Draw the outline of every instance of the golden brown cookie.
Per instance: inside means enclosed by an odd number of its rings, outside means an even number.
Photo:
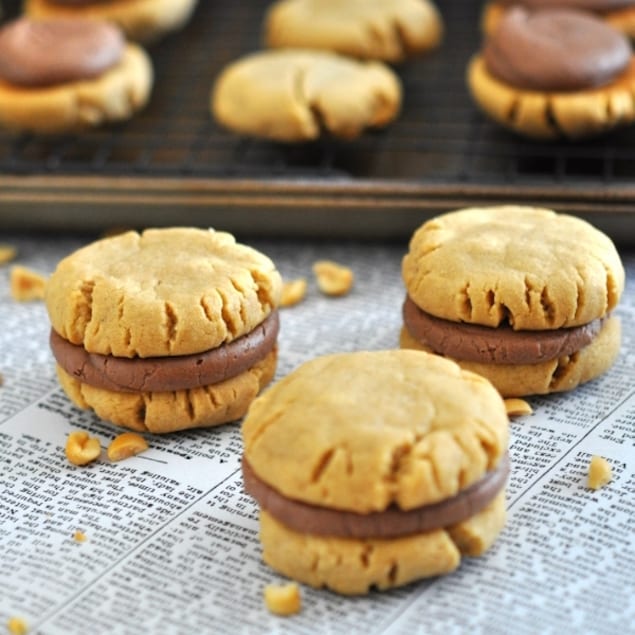
[[[568,390],[605,372],[614,362],[620,348],[620,323],[611,313],[618,303],[624,287],[624,270],[615,246],[607,236],[583,220],[544,209],[512,206],[460,210],[431,219],[415,232],[401,267],[407,295],[404,305],[404,327],[400,346],[420,349],[451,357],[462,366],[487,377],[504,396],[519,396]]]
[[[285,142],[298,142],[316,139],[325,134],[346,139],[358,137],[368,128],[383,127],[397,116],[401,102],[401,84],[395,73],[380,62],[362,62],[324,51],[279,50],[259,52],[245,57],[229,65],[216,80],[211,94],[211,112],[220,124],[238,133]]]
[[[507,474],[508,421],[503,400],[487,380],[437,356],[407,350],[334,354],[314,359],[282,379],[253,402],[242,428],[244,443],[243,471],[246,488],[261,506],[261,536],[265,561],[277,571],[313,586],[325,586],[343,594],[367,593],[371,587],[390,588],[424,577],[447,573],[457,567],[462,555],[479,555],[491,545],[504,523],[504,487]]]
[[[630,124],[635,118],[635,63],[627,38],[593,15],[564,10],[543,10],[530,13],[519,8],[506,11],[497,28],[486,40],[485,47],[470,60],[467,70],[467,83],[472,96],[481,110],[497,123],[523,136],[546,140],[560,138],[574,139],[598,135],[619,126]]]
[[[292,0],[278,0],[269,8],[265,23],[265,39],[268,46],[276,48],[306,48],[333,51],[362,59],[375,59],[390,62],[399,62],[437,47],[441,41],[443,33],[443,22],[440,14],[434,5],[427,0]]]
[[[91,18],[111,21],[118,25],[130,40],[144,44],[153,43],[170,32],[181,29],[189,20],[197,4],[197,0],[78,0],[71,2],[60,0],[25,0],[24,9],[26,14],[36,19],[49,18]]]
[[[52,325],[51,348],[56,359],[60,381],[70,398],[81,408],[92,408],[103,418],[132,429],[165,432],[183,428],[215,425],[240,418],[262,387],[272,379],[276,365],[277,310],[281,291],[281,278],[270,259],[250,247],[238,244],[230,234],[192,228],[168,228],[126,233],[94,242],[60,261],[46,288],[46,303]]]

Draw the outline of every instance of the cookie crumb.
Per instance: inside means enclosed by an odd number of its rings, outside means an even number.
[[[16,265],[11,268],[10,277],[10,282],[11,294],[14,300],[22,302],[43,299],[47,280],[46,277],[30,269],[19,265]]]
[[[16,617],[11,617],[7,622],[7,629],[11,635],[26,635],[28,628],[26,622],[22,618]]]
[[[509,417],[521,416],[525,416],[533,413],[533,410],[529,404],[529,403],[522,399],[516,398],[510,398],[504,400],[506,410]]]
[[[86,431],[75,431],[70,433],[66,442],[65,451],[67,458],[72,464],[79,466],[86,465],[94,461],[100,456],[101,450],[99,439],[95,437],[90,437]]]
[[[118,461],[132,457],[148,449],[148,445],[146,439],[137,433],[131,432],[125,432],[114,438],[107,449],[108,458],[112,461]]]
[[[320,260],[313,263],[313,271],[316,277],[318,287],[322,293],[332,296],[341,296],[347,294],[352,289],[354,281],[354,275],[351,269],[333,261],[327,260]]]
[[[16,257],[17,253],[17,249],[12,246],[4,244],[0,244],[0,264],[4,264],[10,262]]]
[[[299,303],[305,298],[307,287],[307,280],[304,278],[298,278],[298,279],[283,282],[280,306],[283,307],[289,307]]]
[[[85,533],[80,530],[76,530],[73,535],[73,539],[77,542],[84,542],[86,541],[86,537]]]
[[[595,455],[590,460],[588,471],[588,487],[594,490],[597,490],[610,482],[612,478],[612,468],[608,461],[602,457]]]
[[[301,611],[301,596],[299,587],[297,583],[289,583],[280,585],[269,584],[264,589],[264,599],[267,609],[274,614],[284,616],[292,615]]]

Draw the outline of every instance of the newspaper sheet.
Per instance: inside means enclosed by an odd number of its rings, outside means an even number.
[[[303,610],[287,619],[270,615],[261,599],[264,585],[284,581],[261,561],[256,505],[242,489],[240,422],[212,429],[149,437],[150,450],[118,464],[104,459],[85,467],[73,467],[64,456],[67,434],[82,428],[99,437],[104,448],[120,430],[71,404],[57,384],[48,342],[49,322],[42,302],[17,303],[10,297],[8,264],[0,269],[0,464],[0,634],[11,617],[22,618],[31,632],[49,635],[243,633],[406,635],[444,633],[532,634],[537,633],[635,633],[635,254],[623,254],[629,281],[618,312],[622,320],[623,346],[618,362],[605,376],[569,393],[530,399],[534,414],[511,421],[512,472],[507,490],[508,522],[498,541],[483,558],[465,559],[454,574],[355,599],[302,586]],[[329,352],[396,348],[404,293],[399,267],[406,245],[250,242],[273,258],[285,278],[308,277],[310,286],[304,302],[281,313],[278,379],[309,358]],[[18,246],[18,263],[48,275],[58,260],[87,240],[0,235],[0,241]],[[326,257],[351,266],[357,278],[350,295],[335,299],[320,295],[312,279],[311,264]],[[592,454],[606,457],[613,468],[613,480],[596,492],[586,487],[586,470]],[[74,540],[75,531],[83,532],[86,541]]]

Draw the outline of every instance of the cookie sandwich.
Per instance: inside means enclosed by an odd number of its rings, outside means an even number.
[[[571,9],[544,9],[533,11],[518,7],[506,11],[498,26],[486,39],[483,49],[472,58],[467,68],[467,82],[474,101],[483,112],[500,125],[522,136],[546,140],[559,138],[572,139],[594,136],[631,123],[635,118],[635,61],[628,38],[594,15]]]
[[[621,332],[619,319],[612,314],[624,289],[625,274],[618,252],[609,237],[582,219],[544,209],[515,206],[464,209],[439,216],[424,223],[414,234],[402,263],[402,272],[406,290],[400,341],[402,347],[424,350],[453,359],[463,367],[487,377],[503,396],[510,397],[566,391],[599,376],[610,368],[619,353]]]
[[[499,23],[505,11],[512,6],[520,6],[530,10],[536,10],[555,7],[581,10],[593,13],[630,37],[635,39],[635,0],[495,0],[486,4],[483,11],[482,22],[483,32],[492,33]]]
[[[192,228],[149,229],[140,234],[133,231],[97,241],[63,258],[47,283],[45,301],[52,326],[50,342],[62,388],[78,407],[92,410],[103,419],[133,430],[165,433],[187,428],[212,426],[239,419],[260,390],[273,378],[277,359],[278,307],[282,280],[272,261],[262,253],[238,243],[229,233]]]
[[[396,63],[422,54],[439,46],[443,35],[443,21],[437,8],[428,0],[348,0],[344,2],[325,2],[321,0],[279,0],[271,5],[265,19],[265,39],[267,46],[275,48],[306,48],[332,51],[362,59],[375,59]]]
[[[253,402],[242,426],[244,452],[242,464],[245,488],[260,506],[260,534],[265,562],[278,572],[303,583],[351,595],[400,586],[422,578],[446,574],[457,568],[463,556],[479,556],[491,546],[505,523],[504,489],[508,472],[508,422],[503,399],[485,378],[464,370],[452,361],[418,351],[395,350],[333,354],[308,361],[272,386]]]
[[[284,49],[257,52],[236,60],[224,69],[217,78],[212,89],[210,103],[211,113],[219,124],[239,134],[283,142],[306,142],[329,136],[344,139],[354,139],[370,128],[378,128],[388,125],[398,114],[401,104],[401,84],[396,74],[383,63],[374,61],[364,62],[326,51]]]
[[[114,25],[103,21],[83,19],[79,20],[54,19],[37,21],[23,17],[6,24],[0,29],[0,125],[12,130],[46,134],[57,134],[74,132],[112,122],[126,120],[145,106],[149,98],[153,81],[152,63],[145,51],[138,45],[126,42],[120,30]]]
[[[68,19],[81,18],[90,18],[110,21],[118,25],[126,35],[127,39],[144,44],[154,43],[169,33],[180,29],[187,24],[197,4],[197,0],[24,0],[24,10],[27,15],[35,19],[64,18]]]

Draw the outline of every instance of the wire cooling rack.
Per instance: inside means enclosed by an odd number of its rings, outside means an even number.
[[[57,229],[103,227],[117,223],[140,226],[182,223],[222,226],[230,230],[254,234],[289,234],[388,238],[406,235],[429,215],[462,206],[510,202],[542,205],[588,218],[621,242],[635,242],[635,128],[617,131],[591,142],[529,142],[495,126],[477,111],[465,87],[465,68],[470,57],[480,46],[479,20],[481,8],[476,0],[445,0],[439,4],[446,27],[444,42],[438,51],[395,68],[403,83],[404,101],[401,116],[385,130],[369,132],[351,143],[331,139],[293,146],[240,137],[217,126],[209,112],[209,93],[214,80],[225,64],[262,47],[261,28],[268,1],[201,0],[188,26],[150,49],[155,69],[155,86],[149,106],[129,122],[67,137],[48,139],[0,132],[0,227],[26,226]],[[8,3],[7,19],[17,14],[16,3]]]

